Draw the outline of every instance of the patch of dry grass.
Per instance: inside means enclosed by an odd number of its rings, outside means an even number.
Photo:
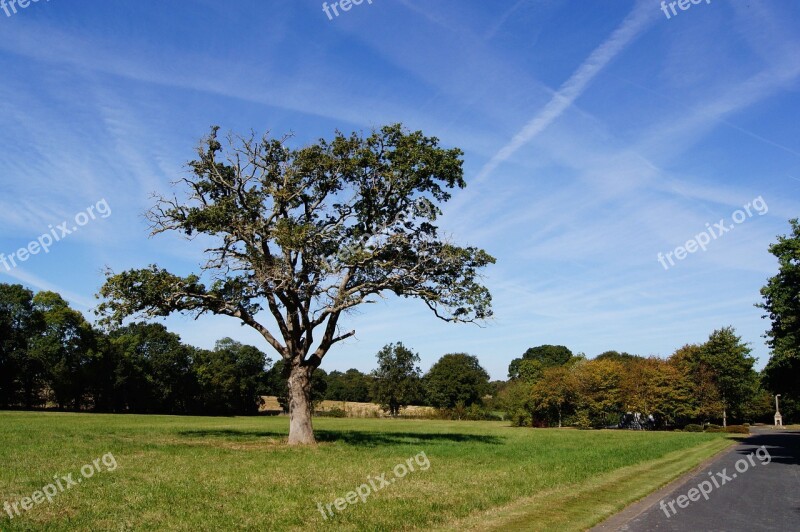
[[[347,417],[356,418],[367,418],[390,417],[381,409],[380,405],[373,403],[334,401],[324,400],[317,407],[317,411],[326,412],[336,409],[341,409],[347,413]],[[413,417],[428,418],[433,416],[436,410],[431,407],[410,405],[400,409],[400,416],[405,417]],[[262,401],[261,412],[276,412],[282,410],[276,396],[262,396]]]

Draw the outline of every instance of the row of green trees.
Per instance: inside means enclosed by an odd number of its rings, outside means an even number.
[[[184,414],[250,414],[257,413],[265,383],[265,369],[271,362],[261,350],[227,338],[219,341],[213,350],[200,349],[183,344],[178,336],[159,324],[134,323],[106,333],[93,327],[57,293],[49,292],[33,293],[20,285],[0,284],[0,408],[31,408],[56,407],[61,409],[112,412]]]
[[[761,290],[764,301],[756,306],[765,310],[764,317],[772,323],[765,336],[772,351],[770,359],[761,373],[754,372],[750,350],[730,327],[714,331],[705,344],[683,346],[667,359],[647,358],[610,351],[588,361],[583,355],[575,355],[566,347],[549,345],[532,348],[509,365],[510,381],[496,400],[496,406],[506,410],[519,425],[560,425],[566,422],[584,426],[607,426],[615,423],[618,412],[639,412],[650,415],[662,426],[679,426],[688,422],[771,421],[774,410],[773,396],[780,393],[784,422],[800,420],[800,220],[791,219],[791,234],[780,236],[768,250],[778,260],[778,271]]]
[[[509,365],[509,383],[492,383],[476,357],[462,353],[446,354],[423,375],[419,355],[400,343],[387,345],[377,353],[378,368],[368,375],[354,368],[344,372],[315,372],[311,388],[312,401],[330,400],[380,403],[389,414],[397,416],[403,406],[414,404],[453,410],[465,408],[503,411],[519,425],[550,426],[572,424],[583,426],[606,426],[616,423],[621,412],[652,414],[660,426],[679,426],[693,422],[766,420],[772,413],[770,365],[761,376],[754,371],[750,350],[730,327],[714,331],[705,344],[684,346],[666,360],[609,351],[590,361],[562,346],[545,345],[531,348]],[[114,412],[186,414],[255,414],[262,395],[276,395],[286,409],[289,400],[283,359],[274,364],[260,349],[225,338],[210,351],[182,344],[180,338],[159,324],[135,323],[106,332],[94,328],[55,292],[34,293],[18,285],[0,284],[0,408],[55,406],[62,409]],[[789,393],[783,400],[783,415],[794,417],[797,404]]]
[[[367,375],[356,369],[351,369],[346,372],[317,370],[311,379],[311,402],[318,403],[323,400],[365,402],[379,403],[386,412],[397,417],[402,407],[410,405],[431,406],[442,409],[453,409],[464,406],[481,405],[484,397],[491,393],[488,373],[479,363],[477,357],[462,353],[445,354],[424,375],[419,368],[420,356],[400,343],[386,345],[377,354],[378,368]],[[288,390],[285,382],[283,361],[278,361],[267,373],[267,393],[278,397],[279,402],[285,410],[288,405]]]
[[[762,387],[762,378],[753,368],[755,360],[750,354],[750,349],[730,326],[713,332],[706,343],[683,346],[667,359],[608,351],[588,361],[582,354],[574,355],[567,347],[547,345],[529,349],[521,358],[513,360],[509,368],[511,381],[499,394],[497,405],[506,411],[517,425],[601,427],[617,425],[623,412],[636,412],[653,417],[656,427],[679,427],[691,423],[765,421],[772,415],[771,393]]]
[[[437,361],[426,374],[422,375],[418,365],[421,357],[400,343],[386,345],[378,354],[378,368],[373,374],[375,379],[374,392],[374,400],[395,417],[403,406],[411,404],[432,406],[441,409],[451,409],[481,404],[484,397],[491,392],[489,376],[476,357],[465,353],[446,354]]]

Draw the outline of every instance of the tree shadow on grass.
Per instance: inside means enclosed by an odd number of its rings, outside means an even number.
[[[397,444],[419,444],[439,441],[444,442],[476,443],[498,445],[503,443],[503,439],[497,436],[455,433],[380,432],[322,430],[315,430],[315,436],[318,443],[344,443],[350,445],[362,447]],[[207,430],[193,430],[179,431],[177,435],[188,438],[227,438],[236,440],[262,438],[286,440],[287,436],[286,432],[237,430],[229,429],[209,429]]]

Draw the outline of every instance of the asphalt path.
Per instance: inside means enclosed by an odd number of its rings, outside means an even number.
[[[632,532],[667,531],[765,531],[800,532],[800,431],[755,428],[752,435],[730,449],[707,462],[698,470],[671,484],[659,492],[632,506],[598,526],[597,530],[616,530]]]

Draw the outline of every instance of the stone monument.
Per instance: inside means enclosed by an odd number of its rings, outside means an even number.
[[[775,396],[776,408],[776,412],[774,418],[774,422],[776,427],[778,426],[782,427],[782,416],[779,411],[779,407],[778,398],[780,397],[780,393]]]

